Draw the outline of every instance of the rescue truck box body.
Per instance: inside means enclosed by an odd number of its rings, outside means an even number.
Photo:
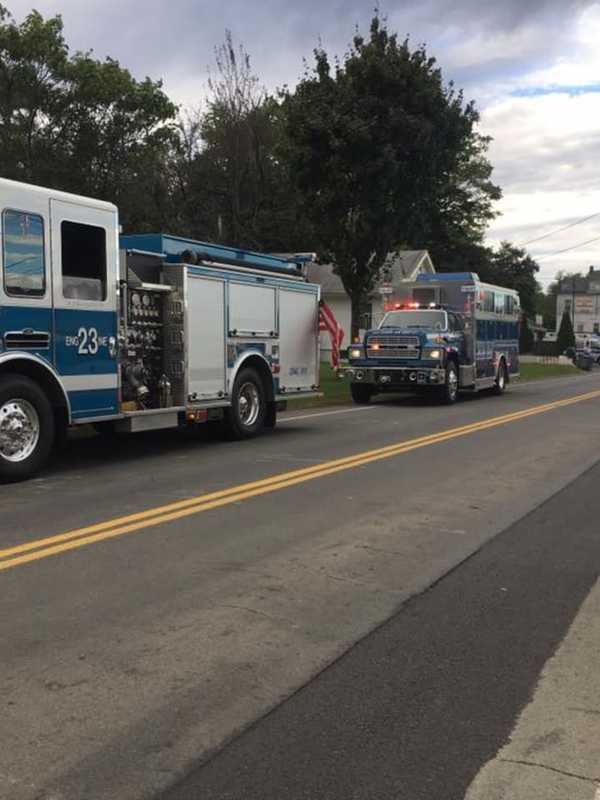
[[[37,472],[68,426],[93,423],[101,429],[132,431],[183,426],[222,417],[235,438],[248,438],[275,424],[276,412],[289,397],[316,396],[319,382],[318,320],[320,288],[304,279],[302,257],[292,260],[160,234],[119,236],[118,210],[113,204],[0,179],[1,248],[0,323],[0,479],[19,479]]]

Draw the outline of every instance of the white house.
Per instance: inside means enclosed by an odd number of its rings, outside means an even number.
[[[407,282],[414,281],[420,273],[436,273],[427,249],[414,251],[404,250],[390,254],[382,273],[382,277],[366,304],[361,320],[361,329],[377,326],[388,307],[393,307],[395,303],[408,299]],[[345,333],[342,349],[350,344],[351,318],[351,303],[340,278],[333,271],[333,265],[310,263],[308,267],[308,277],[310,281],[322,285],[322,298],[330,308]],[[325,333],[321,333],[321,353],[324,360],[329,358],[331,347],[329,336]]]
[[[571,317],[574,333],[579,337],[585,336],[600,335],[600,271],[590,267],[586,277],[565,277],[560,282],[557,296],[556,323],[558,332],[564,311],[567,311]]]

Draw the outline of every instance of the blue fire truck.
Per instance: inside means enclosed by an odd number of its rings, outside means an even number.
[[[118,208],[109,203],[0,179],[1,254],[0,309],[0,479],[15,480],[30,476],[42,467],[53,447],[70,425],[93,423],[101,429],[129,432],[178,427],[223,418],[232,437],[246,439],[275,424],[276,413],[290,396],[316,396],[319,379],[318,315],[320,288],[305,281],[302,257],[288,259],[164,235],[119,236]]]
[[[407,391],[434,395],[443,403],[450,404],[456,401],[460,392],[476,392],[483,389],[492,389],[501,394],[510,380],[519,376],[519,331],[520,309],[519,297],[515,291],[481,282],[476,273],[439,273],[420,275],[415,282],[406,285],[407,297],[387,303],[386,313],[378,327],[365,333],[363,341],[350,345],[348,365],[339,370],[339,376],[349,381],[353,399],[357,404],[368,403],[377,393]]]

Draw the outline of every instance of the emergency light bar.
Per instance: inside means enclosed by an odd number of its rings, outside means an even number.
[[[428,304],[416,302],[410,302],[408,303],[396,303],[394,306],[394,310],[415,310],[420,309],[439,310],[443,310],[444,306],[438,303],[432,302]]]

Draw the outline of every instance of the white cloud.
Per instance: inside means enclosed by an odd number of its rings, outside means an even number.
[[[553,231],[569,223],[600,211],[600,188],[597,165],[600,161],[600,93],[570,95],[566,92],[522,97],[511,96],[515,89],[587,86],[600,78],[600,53],[596,45],[600,35],[600,2],[576,16],[569,37],[571,45],[546,68],[532,70],[505,84],[482,112],[482,131],[495,137],[490,152],[496,179],[503,187],[504,197],[499,205],[502,215],[490,228],[489,239],[493,243],[505,238],[519,243]],[[553,254],[600,236],[600,217],[530,245],[529,251],[540,260],[542,282],[547,283],[558,269],[585,270],[591,264],[600,265],[600,241],[565,253]]]

